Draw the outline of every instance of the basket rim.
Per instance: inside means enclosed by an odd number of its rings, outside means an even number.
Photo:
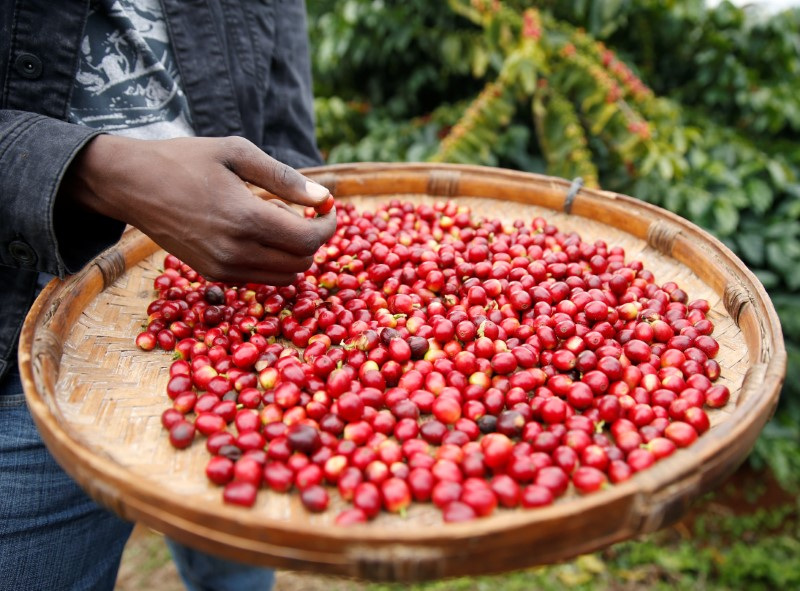
[[[419,546],[433,545],[442,540],[489,537],[512,530],[521,530],[545,523],[567,519],[576,513],[595,509],[613,500],[628,499],[638,507],[652,503],[661,489],[675,481],[674,475],[685,476],[698,470],[696,464],[684,461],[691,456],[708,457],[716,444],[734,442],[741,434],[741,421],[756,412],[765,422],[776,404],[786,370],[787,357],[779,319],[764,287],[758,279],[731,250],[715,237],[691,222],[659,207],[622,194],[582,186],[575,197],[575,206],[582,200],[614,201],[652,216],[667,220],[694,236],[701,236],[711,249],[732,264],[744,286],[766,310],[765,325],[769,338],[769,355],[760,362],[765,366],[764,381],[759,386],[771,395],[751,398],[735,408],[729,417],[715,429],[716,438],[701,437],[687,450],[682,450],[658,463],[661,468],[657,473],[649,470],[636,474],[632,479],[595,494],[563,499],[551,506],[534,510],[516,510],[465,523],[446,524],[444,528],[377,528],[369,524],[345,528],[331,524],[316,524],[314,534],[318,537],[355,544],[409,544]],[[56,381],[42,380],[42,369],[34,355],[38,323],[46,318],[53,300],[60,291],[71,285],[94,289],[93,298],[103,291],[105,280],[98,265],[91,264],[79,273],[64,280],[53,280],[35,301],[26,318],[19,344],[19,360],[25,394],[40,429],[49,429],[47,434],[51,444],[68,445],[75,448],[93,476],[102,475],[126,484],[128,493],[133,492],[138,499],[163,498],[150,482],[132,480],[126,469],[109,458],[97,456],[84,446],[68,424],[61,421],[57,411],[47,399]],[[507,182],[529,184],[533,181],[550,186],[565,194],[573,183],[567,179],[506,169],[471,165],[412,163],[349,163],[301,169],[302,173],[315,180],[330,177],[336,181],[333,195],[345,179],[371,175],[391,177],[398,174],[421,175],[437,171],[445,171],[463,175],[462,182],[467,183],[475,176],[485,182]],[[245,530],[252,525],[249,510],[226,507],[223,517]],[[221,515],[218,510],[181,506],[182,511],[202,520]],[[269,531],[297,533],[291,521],[267,519]],[[131,240],[150,240],[134,228],[125,232]],[[164,493],[163,508],[176,507]],[[140,513],[136,515],[146,522],[145,515]]]

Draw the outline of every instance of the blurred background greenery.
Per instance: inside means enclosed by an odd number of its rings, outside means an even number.
[[[380,161],[424,161],[470,163],[511,168],[585,180],[589,184],[631,195],[667,208],[705,228],[734,250],[764,283],[780,315],[790,360],[779,408],[744,467],[725,486],[695,503],[686,517],[673,526],[564,563],[490,577],[463,578],[418,585],[375,585],[280,571],[275,591],[457,591],[604,590],[611,591],[800,589],[800,314],[800,9],[764,13],[717,1],[707,4],[699,0],[433,0],[308,0],[319,142],[329,162]],[[125,551],[116,590],[183,588],[161,537],[139,527]]]
[[[797,492],[800,484],[800,258],[800,8],[764,13],[723,2],[710,6],[701,0],[447,0],[314,0],[309,3],[319,142],[329,163],[364,161],[435,161],[499,166],[571,178],[581,176],[587,184],[627,194],[667,208],[704,228],[728,245],[762,281],[780,315],[789,357],[789,370],[777,413],[765,429],[748,461],[755,467],[768,466],[784,488]]]

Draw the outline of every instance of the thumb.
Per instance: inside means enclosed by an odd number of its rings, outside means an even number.
[[[252,191],[261,197],[276,197],[304,206],[315,207],[323,203],[330,193],[327,188],[309,179],[293,168],[274,159],[244,138],[232,137],[225,140],[228,145],[224,155],[225,164],[243,180],[255,187],[267,190],[263,193],[257,190]]]

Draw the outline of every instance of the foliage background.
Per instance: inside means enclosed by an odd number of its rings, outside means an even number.
[[[800,356],[800,11],[794,9],[765,19],[724,2],[710,10],[699,0],[542,0],[537,2],[474,0],[308,0],[319,140],[329,162],[430,160],[475,163],[573,177],[658,204],[699,224],[729,245],[762,280],[780,314],[791,361],[779,409],[760,438],[748,465],[721,489],[695,503],[687,517],[670,527],[561,564],[490,577],[463,578],[416,585],[374,585],[284,571],[277,572],[276,591],[516,591],[568,589],[594,591],[800,589]],[[126,549],[115,589],[183,589],[162,537],[138,527]]]
[[[318,138],[328,162],[379,161],[434,161],[485,164],[572,178],[658,204],[700,225],[726,243],[762,281],[780,315],[790,359],[786,383],[776,415],[764,430],[749,461],[756,467],[768,465],[784,487],[796,491],[800,485],[800,386],[794,377],[800,372],[800,95],[800,8],[763,17],[726,2],[710,9],[700,0],[506,0],[454,0],[435,2],[424,0],[316,0],[308,3],[313,50]]]

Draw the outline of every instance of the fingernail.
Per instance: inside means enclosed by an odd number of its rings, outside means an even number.
[[[305,187],[306,193],[310,196],[317,199],[321,199],[325,197],[329,194],[329,190],[325,187],[319,184],[312,181],[307,180]]]

